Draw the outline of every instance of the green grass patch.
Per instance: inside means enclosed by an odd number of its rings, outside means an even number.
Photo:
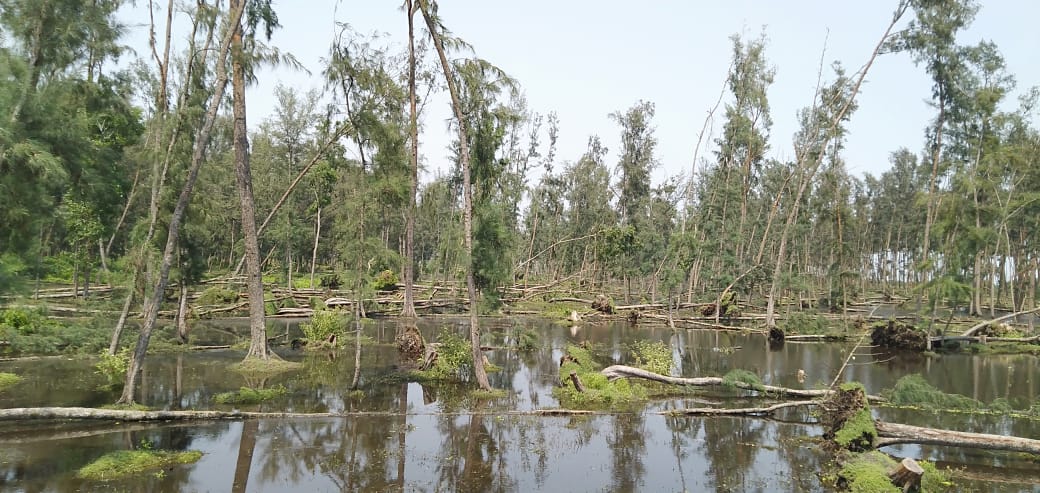
[[[631,382],[627,379],[619,379],[612,381],[599,372],[602,366],[597,364],[587,348],[572,345],[567,347],[567,356],[560,370],[560,377],[563,385],[553,389],[553,395],[566,407],[584,408],[599,407],[608,407],[645,400],[649,394],[647,387],[639,383]],[[570,377],[573,371],[585,387],[585,392],[576,391]]]
[[[286,394],[287,390],[284,386],[280,385],[279,386],[267,389],[256,389],[245,387],[241,387],[239,391],[219,393],[215,397],[215,401],[220,404],[249,405],[257,404],[278,398]]]
[[[101,457],[80,469],[77,473],[78,477],[85,479],[99,481],[110,481],[140,474],[151,470],[166,468],[178,464],[189,464],[197,462],[204,455],[199,451],[187,451],[183,452],[148,450],[133,450],[112,452]]]
[[[468,381],[473,371],[472,366],[473,362],[471,349],[469,341],[448,329],[444,329],[437,337],[437,349],[438,357],[433,366],[429,370],[416,372],[418,379],[430,381],[443,381],[447,380]]]
[[[11,373],[0,372],[0,392],[4,391],[20,382],[23,379],[19,376]]]
[[[864,453],[852,455],[846,459],[838,475],[842,480],[839,485],[854,493],[899,493],[903,490],[893,485],[887,474],[898,467],[899,463],[887,454],[877,451],[872,451]],[[947,490],[953,485],[947,474],[937,469],[933,463],[925,461],[917,461],[924,471],[921,484],[921,493],[928,493]]]
[[[892,389],[884,389],[880,394],[891,404],[897,406],[909,406],[921,409],[932,410],[950,410],[973,411],[983,410],[987,407],[980,401],[958,394],[949,394],[941,391],[930,384],[920,374],[912,374],[901,377]]]

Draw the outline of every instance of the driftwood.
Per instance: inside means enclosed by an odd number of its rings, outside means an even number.
[[[873,446],[878,447],[909,443],[918,444],[948,446],[1031,453],[1040,455],[1040,440],[1029,439],[1010,436],[963,432],[936,429],[877,421],[875,425],[878,435]]]
[[[947,336],[949,337],[937,336],[931,337],[930,341],[933,348],[945,342],[965,342],[986,344],[988,342],[1004,342],[1030,344],[1036,344],[1040,343],[1040,335],[1029,337],[991,337],[983,335],[973,336],[960,336]]]
[[[638,368],[622,365],[614,365],[601,370],[602,374],[613,380],[620,378],[641,378],[667,384],[676,385],[706,387],[718,387],[724,385],[724,379],[720,377],[697,377],[691,378],[666,376]],[[735,387],[745,390],[752,390],[757,392],[783,395],[795,397],[810,398],[827,397],[835,392],[829,389],[796,389],[767,385],[763,385],[757,388],[744,382],[733,382]],[[882,397],[874,396],[867,396],[870,401],[883,401]]]
[[[576,390],[580,393],[585,393],[586,389],[581,381],[575,371],[571,371],[569,376]]]
[[[1017,317],[1021,315],[1025,315],[1040,312],[1040,307],[1036,307],[1028,310],[1025,310],[1009,314],[977,324],[973,326],[961,334],[962,336],[966,337],[975,335],[975,333],[983,328],[995,323],[1001,322],[1001,321]]]

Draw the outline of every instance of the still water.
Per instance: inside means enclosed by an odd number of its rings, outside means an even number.
[[[761,335],[707,331],[679,331],[625,323],[561,325],[534,318],[508,319],[482,319],[487,346],[508,347],[522,330],[539,333],[539,349],[527,352],[498,349],[488,352],[489,359],[503,370],[490,375],[492,386],[508,391],[505,397],[488,401],[467,398],[467,385],[424,385],[387,380],[399,363],[393,340],[397,327],[395,321],[374,321],[363,332],[376,343],[362,346],[360,384],[364,396],[348,393],[354,370],[354,353],[279,349],[283,358],[304,363],[300,370],[253,382],[226,368],[243,357],[241,350],[202,351],[149,356],[142,376],[140,401],[152,407],[174,409],[232,409],[213,402],[213,395],[245,386],[286,386],[286,397],[242,410],[309,412],[365,411],[383,414],[315,419],[156,423],[148,424],[23,422],[0,424],[0,491],[761,491],[826,491],[817,475],[831,458],[818,450],[816,439],[821,431],[807,411],[791,410],[770,419],[731,417],[671,417],[659,413],[670,409],[705,405],[744,406],[755,401],[724,390],[704,390],[692,396],[653,401],[640,409],[594,416],[540,417],[513,413],[559,407],[551,393],[557,379],[558,361],[568,343],[590,342],[604,364],[631,363],[629,344],[642,339],[665,341],[673,348],[673,374],[684,376],[716,376],[737,368],[753,371],[769,384],[809,388],[829,384],[852,344],[788,344],[770,351]],[[988,402],[1003,397],[1016,409],[1028,409],[1040,396],[1040,359],[1034,356],[893,354],[862,347],[844,377],[862,382],[872,394],[889,387],[904,374],[920,373],[935,387]],[[23,375],[22,383],[0,395],[0,407],[63,406],[99,406],[115,401],[119,388],[106,388],[85,359],[52,358],[0,362],[0,370]],[[955,491],[1040,491],[1038,463],[1012,454],[907,445],[885,449],[894,455],[928,459],[954,470]],[[77,479],[74,471],[107,452],[142,447],[203,451],[200,462],[119,482],[97,483]],[[917,412],[880,408],[875,413],[890,422],[1040,438],[1040,422],[999,417]],[[200,344],[229,343],[249,330],[239,320],[200,323],[193,332]],[[419,324],[427,341],[443,330],[465,331],[465,319],[433,318]],[[298,337],[296,321],[273,321],[268,334]],[[804,383],[797,382],[799,369],[807,374]]]

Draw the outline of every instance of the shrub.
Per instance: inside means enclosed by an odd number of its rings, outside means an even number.
[[[438,357],[432,368],[424,372],[424,377],[433,380],[467,380],[472,371],[472,352],[468,341],[445,327],[439,335],[437,349]]]
[[[310,323],[301,324],[300,328],[308,340],[313,341],[323,341],[328,339],[332,335],[342,336],[346,331],[348,322],[347,317],[339,312],[332,310],[323,310],[315,312],[312,316]]]
[[[109,387],[123,382],[130,363],[130,352],[129,348],[125,348],[114,355],[108,354],[107,350],[100,353],[100,359],[95,365],[95,372],[105,377]]]
[[[380,272],[372,281],[372,288],[377,291],[397,291],[398,276],[393,271],[388,269]]]
[[[64,322],[47,317],[41,310],[32,310],[15,308],[0,311],[0,341],[4,341],[5,345],[0,345],[0,353],[21,355],[28,354],[55,354],[64,352],[79,351],[93,352],[107,346],[111,328],[103,325],[101,320],[92,320],[83,325],[76,321]]]

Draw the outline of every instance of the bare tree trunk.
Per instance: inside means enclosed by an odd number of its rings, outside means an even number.
[[[318,206],[316,217],[316,225],[314,241],[312,253],[310,276],[310,288],[315,288],[314,278],[315,274],[316,259],[318,250],[321,231],[321,216],[322,208]]]
[[[800,181],[798,192],[794,200],[785,225],[782,231],[767,301],[766,320],[766,325],[771,328],[776,326],[775,313],[775,303],[782,266],[785,256],[789,232],[797,216],[800,202],[819,165],[819,160],[823,159],[822,155],[812,164],[803,161],[810,159],[808,149],[802,149],[798,150],[798,167],[807,166]],[[907,2],[901,2],[899,8],[895,13],[891,22],[873,51],[869,60],[860,72],[855,85],[850,92],[847,100],[831,122],[831,126],[821,147],[821,151],[826,149],[834,134],[833,130],[838,126],[855,99],[866,76],[896,24],[905,12],[908,6]]]
[[[146,300],[144,308],[144,318],[141,331],[130,361],[123,391],[118,403],[133,404],[137,375],[142,366],[150,339],[155,326],[159,308],[164,298],[170,270],[180,231],[181,222],[191,198],[194,185],[203,162],[217,114],[228,80],[225,60],[231,41],[229,31],[222,41],[217,60],[216,77],[214,84],[215,89],[202,126],[197,132],[191,163],[185,181],[169,223],[166,243],[160,267],[159,277],[150,298]],[[230,15],[232,27],[239,24],[243,9],[231,9]]]
[[[176,323],[178,339],[182,344],[187,343],[189,329],[187,321],[188,291],[188,285],[182,278],[179,287],[179,298],[178,309],[176,319]]]
[[[409,93],[410,121],[409,125],[411,140],[411,170],[410,191],[405,238],[404,281],[404,303],[401,315],[405,317],[416,317],[416,312],[414,306],[414,264],[415,260],[414,249],[414,237],[416,206],[418,158],[418,143],[416,84],[415,74],[416,70],[414,39],[414,24],[413,19],[415,11],[413,0],[406,0],[405,7],[407,11],[408,21],[409,53],[408,59],[409,69]]]
[[[466,272],[467,291],[469,300],[470,339],[475,377],[481,389],[492,390],[484,366],[484,357],[480,342],[480,334],[477,317],[477,301],[472,256],[473,247],[472,234],[472,210],[473,204],[467,124],[466,116],[463,112],[451,66],[447,59],[441,36],[438,30],[439,22],[432,17],[429,0],[419,0],[419,5],[437,51],[451,97],[452,107],[457,124],[461,165],[463,175],[464,217],[464,240],[466,256]]]
[[[233,117],[233,140],[236,182],[240,200],[242,233],[245,255],[247,290],[249,298],[250,344],[246,359],[255,358],[267,360],[269,356],[266,333],[264,306],[264,290],[261,276],[259,246],[256,225],[246,121],[245,78],[243,64],[242,27],[240,22],[231,24],[233,33],[231,42],[232,58]],[[231,0],[229,5],[232,10],[243,9],[245,5],[245,0]]]

